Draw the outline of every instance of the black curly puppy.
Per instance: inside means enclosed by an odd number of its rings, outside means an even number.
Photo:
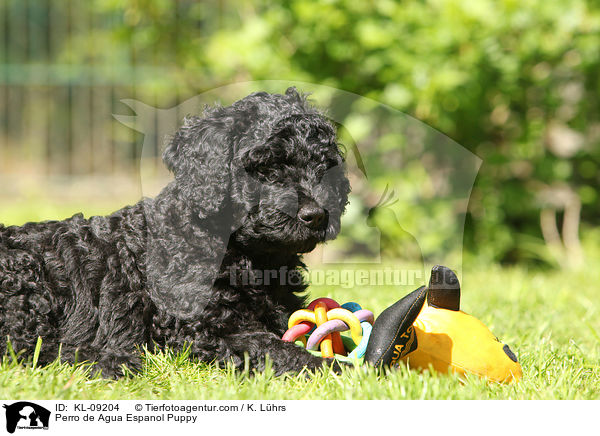
[[[202,117],[188,117],[165,150],[163,160],[176,177],[155,199],[145,199],[105,217],[85,218],[80,214],[66,220],[0,228],[0,352],[5,353],[7,335],[14,349],[32,353],[38,337],[43,339],[39,363],[52,362],[59,353],[64,361],[95,361],[104,376],[120,376],[122,363],[131,368],[139,367],[140,357],[136,345],[181,347],[191,343],[191,353],[203,361],[233,362],[237,367],[243,366],[246,352],[252,367],[261,369],[268,353],[277,373],[317,368],[325,362],[299,347],[281,341],[289,315],[305,303],[297,294],[307,288],[301,279],[301,253],[311,251],[317,243],[336,237],[350,187],[344,172],[344,164],[332,125],[292,87],[283,94],[254,93],[228,107],[209,108]]]

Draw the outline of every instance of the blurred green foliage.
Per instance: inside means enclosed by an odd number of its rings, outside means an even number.
[[[583,237],[599,234],[587,230],[596,226],[600,207],[600,5],[597,1],[495,0],[380,0],[369,2],[350,0],[291,0],[287,2],[253,1],[93,0],[91,18],[70,31],[57,58],[66,63],[85,64],[97,67],[137,65],[131,74],[165,102],[176,93],[180,100],[223,84],[247,80],[298,80],[326,85],[368,97],[404,112],[435,128],[484,160],[471,195],[465,233],[465,246],[482,259],[500,261],[533,261],[565,265],[578,255],[577,225],[580,216]],[[370,178],[373,185],[382,188],[395,173],[395,168],[383,167]],[[54,6],[68,14],[71,2],[57,1]],[[159,74],[145,72],[144,65],[163,68]],[[117,68],[107,69],[102,75],[125,74]],[[402,216],[402,220],[419,220],[418,216]],[[435,238],[419,245],[436,245]]]

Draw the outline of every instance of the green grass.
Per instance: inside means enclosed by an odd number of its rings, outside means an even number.
[[[600,399],[600,326],[597,299],[598,273],[532,273],[520,268],[505,269],[491,267],[485,270],[466,272],[463,291],[463,309],[481,319],[516,352],[523,367],[524,376],[521,382],[511,385],[489,383],[477,377],[468,377],[465,381],[453,376],[414,371],[403,368],[383,377],[366,368],[350,369],[339,377],[325,371],[310,377],[304,375],[275,377],[270,370],[257,374],[240,374],[191,360],[185,352],[174,353],[170,351],[146,355],[142,374],[127,376],[115,382],[88,376],[90,368],[85,365],[73,366],[55,363],[45,367],[36,366],[33,360],[19,362],[9,355],[4,357],[0,370],[0,397],[17,399],[337,399]],[[377,313],[406,293],[389,287],[375,290],[334,290],[318,293],[346,300],[368,301]]]
[[[115,382],[89,376],[89,366],[56,363],[40,368],[31,357],[28,362],[10,355],[4,356],[0,369],[0,397],[15,399],[571,399],[600,399],[600,309],[599,298],[600,269],[590,269],[582,272],[532,271],[520,267],[506,268],[491,265],[483,268],[468,267],[463,273],[462,309],[480,319],[518,355],[525,374],[521,382],[511,385],[493,384],[474,376],[461,380],[455,376],[414,371],[403,368],[381,377],[368,368],[348,369],[340,377],[324,371],[308,378],[304,375],[275,377],[269,369],[259,374],[240,374],[191,360],[185,352],[166,351],[156,354],[145,354],[142,374],[127,376]],[[343,302],[354,300],[378,313],[414,288],[372,287],[347,289],[324,287],[313,288],[313,296],[330,296]],[[9,220],[16,224],[26,221],[15,208]]]
[[[117,210],[125,204],[132,204],[136,202],[132,197],[125,201],[121,201],[93,194],[94,202],[90,203],[89,198],[78,197],[74,198],[70,198],[64,201],[54,201],[50,198],[44,198],[37,191],[35,193],[14,199],[5,199],[0,197],[0,223],[7,225],[21,225],[27,222],[34,222],[50,220],[64,219],[70,217],[79,212],[84,211],[86,217],[97,215],[107,215]]]

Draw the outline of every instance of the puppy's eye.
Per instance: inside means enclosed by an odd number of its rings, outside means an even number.
[[[331,158],[327,160],[327,170],[330,170],[341,165],[342,163],[342,158],[339,156],[334,157],[336,158]]]
[[[256,167],[254,171],[261,178],[267,181],[272,182],[276,181],[277,179],[277,168],[273,165],[261,165],[257,167]]]

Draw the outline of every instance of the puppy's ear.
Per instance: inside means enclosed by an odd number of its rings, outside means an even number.
[[[211,110],[202,117],[187,117],[179,131],[175,134],[163,153],[163,159],[166,166],[175,176],[175,183],[168,184],[158,196],[147,203],[148,242],[147,253],[147,285],[151,299],[157,308],[180,319],[195,319],[200,315],[210,300],[214,283],[219,277],[220,267],[225,256],[229,238],[235,225],[231,210],[231,169],[235,138],[234,125],[240,130],[243,120],[234,122],[234,112],[221,108]],[[190,225],[193,221],[199,225]]]
[[[217,109],[203,118],[195,117],[186,117],[183,125],[173,137],[163,153],[163,160],[166,166],[174,175],[179,188],[187,200],[191,202],[199,218],[204,219],[219,212],[224,206],[229,197],[230,183],[230,163],[232,159],[232,144],[231,131],[233,124],[233,118],[224,114],[222,109]]]

